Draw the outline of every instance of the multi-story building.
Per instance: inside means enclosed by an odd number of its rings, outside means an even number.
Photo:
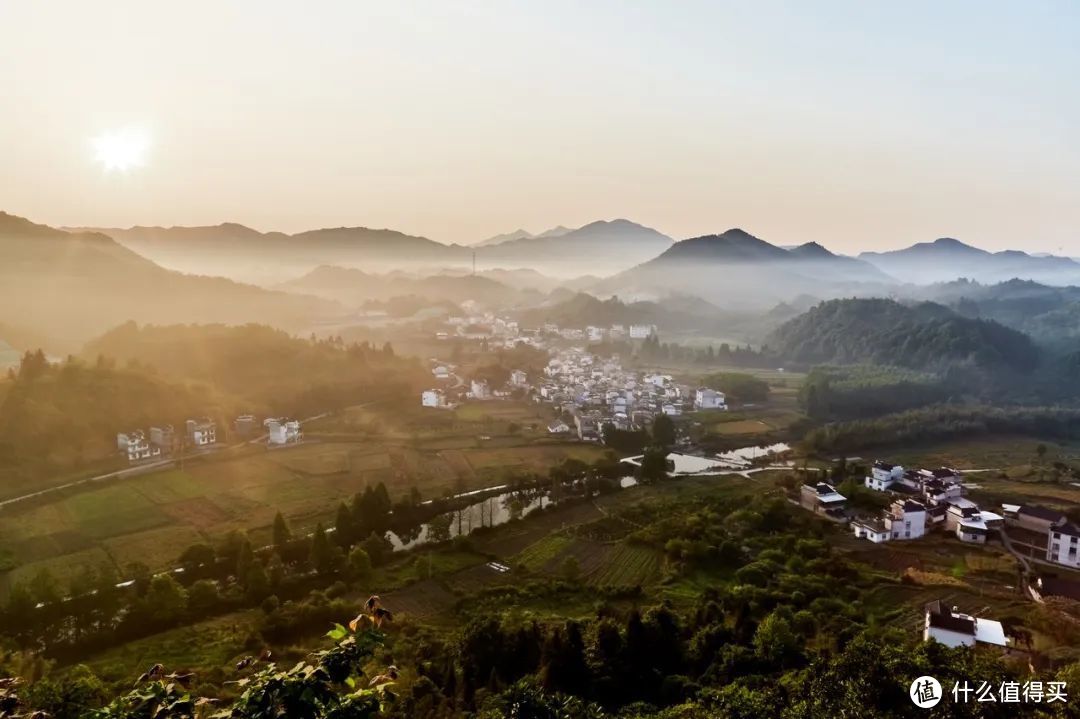
[[[440,389],[429,389],[423,391],[421,397],[421,403],[423,407],[437,408],[446,406],[446,400],[445,395]]]
[[[1067,520],[1053,524],[1048,531],[1048,544],[1046,556],[1047,560],[1059,564],[1075,568],[1080,568],[1080,527]]]
[[[263,421],[268,433],[268,444],[273,445],[284,445],[298,442],[302,439],[303,435],[299,421],[285,418],[269,418]]]
[[[196,419],[188,419],[185,424],[187,441],[191,446],[200,447],[208,446],[216,443],[217,439],[216,434],[216,423],[207,417]]]
[[[124,453],[130,463],[140,462],[160,457],[162,452],[161,448],[151,443],[141,428],[125,433],[117,433],[117,449]]]
[[[711,410],[715,409],[722,410],[727,410],[726,397],[724,393],[708,388],[700,388],[696,390],[694,400],[694,407],[698,410]]]
[[[152,426],[150,429],[150,442],[157,447],[164,453],[171,453],[175,442],[175,434],[173,426],[170,424],[159,426]]]

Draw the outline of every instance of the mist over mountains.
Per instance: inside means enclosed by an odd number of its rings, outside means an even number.
[[[137,227],[122,229],[64,231],[0,212],[0,297],[8,311],[0,311],[1,338],[16,349],[32,345],[66,350],[124,321],[177,322],[196,316],[224,323],[264,322],[298,330],[371,304],[394,300],[398,315],[441,304],[445,311],[471,301],[493,310],[553,307],[570,301],[558,314],[627,318],[639,310],[648,318],[665,317],[678,327],[690,327],[694,316],[714,328],[719,314],[746,328],[748,315],[760,316],[763,332],[822,300],[846,297],[891,297],[910,302],[929,300],[945,303],[961,316],[990,319],[1031,332],[1042,341],[1075,337],[1080,331],[1072,317],[1080,308],[1080,263],[1068,258],[1011,251],[989,252],[950,238],[888,252],[865,252],[855,257],[838,254],[815,242],[774,244],[741,229],[677,241],[663,233],[625,219],[597,221],[573,230],[560,226],[538,234],[518,230],[471,246],[447,244],[389,229],[325,228],[292,234],[258,231],[233,222],[209,227]],[[579,293],[602,300],[618,296],[631,310],[587,303]],[[234,281],[237,277],[257,279],[258,285]]]

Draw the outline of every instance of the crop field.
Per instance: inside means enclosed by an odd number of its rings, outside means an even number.
[[[127,563],[140,560],[155,570],[170,568],[183,550],[195,542],[215,542],[231,530],[246,530],[255,546],[269,543],[273,515],[281,510],[296,532],[310,532],[318,522],[331,522],[338,505],[366,487],[384,482],[395,499],[415,487],[427,498],[499,483],[514,471],[546,474],[550,467],[572,456],[590,462],[602,455],[601,447],[506,436],[495,442],[478,442],[475,424],[468,424],[463,433],[401,442],[390,440],[386,435],[312,440],[290,448],[269,451],[255,446],[188,463],[183,469],[170,469],[86,487],[77,492],[55,495],[55,499],[0,508],[0,547],[17,568],[0,575],[0,599],[11,583],[46,569],[64,584],[83,559],[111,563],[122,577]],[[522,408],[506,402],[509,415],[520,415]],[[374,421],[379,415],[365,407],[362,417]],[[491,402],[484,407],[499,408],[505,403]],[[408,427],[408,414],[400,426]]]
[[[1042,442],[1028,437],[997,436],[999,437],[951,441],[910,448],[889,453],[888,460],[908,466],[947,466],[962,469],[992,469],[996,472],[1004,472],[1013,478],[1023,478],[1039,470],[1036,466],[1039,462],[1038,448],[1041,443],[1046,449],[1045,457],[1041,460],[1048,468],[1054,461],[1062,461],[1067,464],[1080,461],[1080,446],[1075,443]]]
[[[245,640],[256,630],[256,614],[240,612],[182,627],[124,644],[97,655],[86,664],[105,680],[129,682],[145,668],[159,662],[170,668],[199,667],[219,667],[224,669],[230,661],[245,651]]]
[[[558,576],[562,574],[567,562],[572,559],[576,562],[582,580],[591,585],[612,585],[629,586],[646,584],[660,576],[661,557],[656,551],[646,547],[634,546],[619,542],[603,542],[574,538],[555,533],[528,547],[515,558],[515,562],[532,570]]]

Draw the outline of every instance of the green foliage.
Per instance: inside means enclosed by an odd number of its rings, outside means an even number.
[[[670,416],[661,413],[654,418],[651,429],[652,437],[655,444],[660,447],[669,448],[675,444],[676,438],[676,431],[674,423]]]
[[[745,373],[720,372],[707,375],[702,378],[701,384],[706,387],[723,392],[728,400],[732,400],[739,403],[760,403],[768,400],[769,390],[769,384],[761,379]]]
[[[830,424],[810,431],[803,440],[804,447],[813,452],[840,452],[871,447],[913,444],[998,434],[1026,435],[1047,438],[1080,438],[1080,409],[1053,407],[994,407],[983,405],[936,405],[930,407],[882,416],[877,418]]]
[[[817,420],[834,420],[855,419],[911,409],[943,401],[962,388],[951,386],[938,375],[890,366],[855,365],[846,367],[821,366],[813,368],[807,375],[800,388],[799,397],[800,406],[807,415]]]
[[[1038,350],[1027,335],[994,322],[963,317],[940,305],[929,303],[909,306],[887,299],[844,299],[824,302],[781,326],[770,337],[769,344],[775,352],[793,361],[808,365],[825,363],[894,365],[921,370],[942,370],[950,367],[964,366],[986,370],[1030,372],[1039,362]]]

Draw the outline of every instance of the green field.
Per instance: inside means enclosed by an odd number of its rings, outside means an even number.
[[[529,437],[521,433],[494,435],[491,441],[477,440],[483,422],[455,422],[453,429],[423,436],[424,413],[402,414],[386,409],[380,431],[359,430],[351,436],[325,431],[361,417],[373,421],[380,415],[366,407],[322,426],[327,437],[315,436],[295,447],[271,450],[254,446],[187,463],[184,470],[172,469],[96,485],[0,509],[0,548],[10,555],[16,568],[0,574],[0,591],[45,569],[63,582],[85,564],[111,563],[122,577],[127,564],[138,560],[157,570],[174,566],[180,553],[193,543],[217,540],[234,529],[247,531],[256,547],[270,542],[270,526],[276,511],[282,511],[296,532],[310,532],[318,522],[332,523],[338,504],[370,485],[384,482],[395,499],[416,486],[425,498],[504,482],[511,473],[546,474],[550,467],[570,457],[592,462],[602,454],[601,447]],[[507,416],[521,417],[522,407],[508,403]],[[484,403],[485,412],[500,408],[502,403]]]

